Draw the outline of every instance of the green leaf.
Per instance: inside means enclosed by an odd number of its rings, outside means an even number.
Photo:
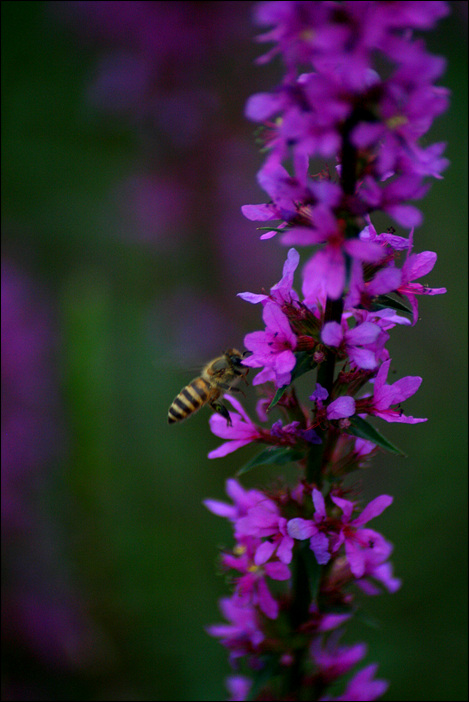
[[[256,466],[265,465],[284,465],[291,462],[297,461],[303,458],[304,453],[296,449],[288,447],[268,447],[262,451],[237,471],[237,476],[241,475],[249,471]]]
[[[289,387],[290,386],[286,385],[284,386],[283,386],[277,390],[274,397],[269,405],[267,409],[268,410],[272,409],[278,402]]]
[[[292,382],[305,373],[315,368],[317,364],[314,362],[310,353],[305,351],[295,353],[296,359],[296,364],[291,375],[291,382]],[[271,409],[276,405],[288,388],[290,386],[286,385],[278,389],[267,410]]]
[[[373,308],[378,309],[385,309],[389,308],[400,311],[406,312],[412,315],[412,310],[406,305],[402,302],[386,295],[379,295],[375,300],[373,304]]]
[[[372,442],[389,452],[406,457],[406,454],[384,437],[381,433],[365,420],[357,416],[350,418],[351,426],[347,429],[347,433]]]
[[[296,380],[299,377],[310,370],[316,367],[316,362],[314,362],[310,353],[306,351],[294,353],[297,359],[296,364],[292,372],[292,381]]]

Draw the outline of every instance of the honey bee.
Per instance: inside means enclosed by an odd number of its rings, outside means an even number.
[[[215,411],[223,416],[227,421],[227,427],[232,425],[230,415],[227,409],[218,399],[224,391],[243,392],[238,388],[234,387],[242,378],[247,385],[246,375],[250,369],[242,365],[242,360],[248,352],[241,354],[237,349],[228,349],[223,355],[212,360],[203,369],[200,376],[194,379],[180,391],[170,406],[168,413],[168,423],[173,423],[181,421],[202,407],[207,404]]]

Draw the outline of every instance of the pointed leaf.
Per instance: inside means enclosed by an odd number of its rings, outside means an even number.
[[[262,451],[237,471],[236,475],[239,476],[249,471],[256,466],[265,465],[284,465],[291,462],[297,461],[303,458],[304,453],[296,449],[287,447],[268,447]]]
[[[408,312],[406,313],[412,314],[412,311],[409,307],[399,300],[397,300],[387,295],[378,295],[372,305],[373,309],[385,309],[390,308],[399,311]]]
[[[347,431],[347,433],[372,442],[389,452],[406,457],[406,454],[384,437],[377,429],[360,417],[356,416],[349,419],[351,424]]]
[[[267,409],[268,410],[272,409],[278,402],[287,390],[289,386],[285,385],[286,386],[283,386],[277,390],[274,397],[269,405]]]
[[[306,351],[296,352],[295,355],[297,360],[294,368],[292,372],[292,381],[296,380],[299,377],[310,370],[314,369],[318,365],[314,362],[310,353]]]

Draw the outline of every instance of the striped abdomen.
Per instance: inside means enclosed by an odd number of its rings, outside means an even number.
[[[198,377],[185,387],[181,391],[174,400],[169,409],[168,414],[168,422],[173,423],[182,420],[203,406],[209,400],[211,385],[202,377]]]

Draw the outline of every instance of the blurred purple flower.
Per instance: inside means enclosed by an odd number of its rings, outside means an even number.
[[[319,702],[371,702],[377,699],[383,695],[389,687],[389,683],[385,680],[373,679],[378,667],[377,664],[371,664],[354,675],[348,684],[343,694],[338,697],[321,697]]]
[[[64,428],[61,420],[57,367],[57,349],[58,339],[52,304],[38,285],[9,260],[2,260],[2,320],[1,325],[2,371],[2,560],[4,575],[2,617],[4,647],[20,647],[39,660],[42,665],[74,669],[87,666],[102,655],[98,631],[88,614],[83,599],[68,582],[67,567],[54,551],[53,541],[57,536],[52,516],[44,509],[45,497],[55,464],[63,452]]]
[[[2,408],[1,413],[2,441],[2,525],[6,528],[25,528],[31,525],[28,498],[38,478],[42,478],[47,465],[60,455],[63,436],[59,414],[59,404],[56,371],[55,346],[57,341],[52,312],[44,294],[38,290],[30,279],[9,261],[2,260],[1,291],[2,318],[1,329]]]

